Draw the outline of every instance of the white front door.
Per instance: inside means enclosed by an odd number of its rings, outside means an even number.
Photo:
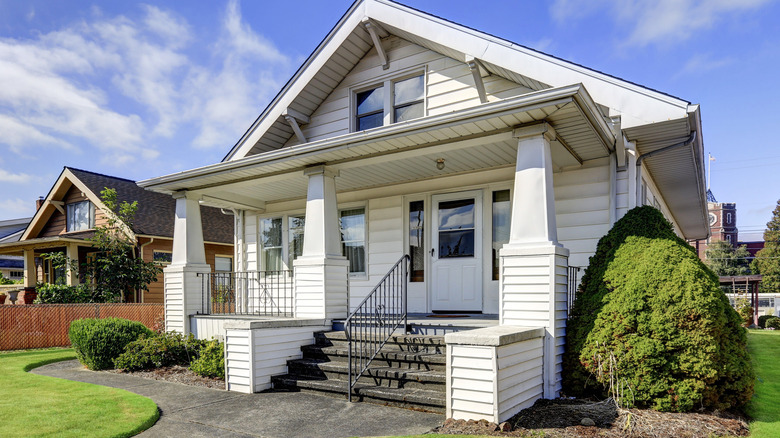
[[[482,308],[482,228],[481,221],[482,202],[481,191],[436,195],[432,196],[432,247],[431,251],[432,281],[432,311],[471,311],[480,312]]]

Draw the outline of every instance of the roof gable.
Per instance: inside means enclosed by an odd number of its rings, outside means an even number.
[[[290,110],[308,117],[313,115],[317,110],[366,55],[375,50],[371,37],[362,24],[368,19],[390,34],[463,63],[477,58],[489,74],[503,78],[534,90],[583,83],[596,102],[610,108],[614,115],[622,115],[623,128],[673,118],[685,117],[689,102],[595,71],[387,0],[360,0],[351,7],[223,160],[229,161],[282,147],[293,137],[293,130],[282,116]],[[391,68],[395,60],[390,59]]]
[[[73,187],[81,191],[95,206],[96,210],[104,214],[113,214],[103,203],[100,197],[101,191],[105,188],[115,189],[117,193],[117,201],[138,202],[138,208],[132,230],[126,229],[127,234],[134,237],[140,235],[173,238],[175,207],[175,200],[169,195],[151,192],[138,187],[134,181],[73,168],[65,167],[23,234],[20,240],[27,240],[37,238],[47,225],[55,212],[64,207],[60,202],[64,201],[66,195]],[[207,207],[200,207],[203,218],[204,240],[210,242],[233,243],[233,217],[221,213],[219,209]],[[89,232],[83,236],[88,238],[93,233]],[[69,232],[69,236],[75,235]]]

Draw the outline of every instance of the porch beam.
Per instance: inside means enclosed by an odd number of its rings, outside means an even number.
[[[384,29],[375,22],[367,17],[361,21],[364,27],[371,37],[380,59],[381,64],[383,69],[386,70],[389,68],[389,61],[386,53],[381,43],[380,33],[389,34]]]
[[[264,212],[267,204],[263,201],[244,196],[220,192],[218,193],[201,196],[201,204],[212,206],[219,208],[235,208],[259,212]]]
[[[483,72],[487,73],[487,71],[479,60],[475,58],[468,58],[466,62],[471,72],[481,103],[487,103],[488,101],[486,94],[486,91],[484,86],[483,77],[488,75],[483,73]]]

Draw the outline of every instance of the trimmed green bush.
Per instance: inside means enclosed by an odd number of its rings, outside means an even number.
[[[176,332],[165,332],[158,334],[153,334],[130,343],[126,346],[125,351],[114,360],[114,366],[118,369],[122,369],[130,371],[143,370],[176,365],[187,366],[199,356],[201,350],[207,342],[196,339],[191,333],[187,336]]]
[[[215,377],[225,379],[224,346],[224,344],[216,340],[209,341],[201,350],[199,357],[190,364],[190,369],[197,374],[206,377]]]
[[[760,315],[758,319],[758,326],[761,328],[766,328],[766,322],[767,320],[772,318],[776,318],[776,316],[772,315]]]
[[[746,332],[741,326],[741,320],[719,288],[718,279],[698,258],[690,246],[674,234],[670,223],[653,207],[642,207],[632,210],[601,239],[586,271],[568,326],[567,350],[564,363],[564,383],[567,394],[586,395],[618,395],[623,406],[647,406],[664,411],[686,411],[699,407],[724,409],[744,405],[752,395],[754,377],[746,349]]]
[[[117,318],[105,318],[103,319],[84,319],[73,321],[69,328],[69,338],[80,362],[91,370],[109,369],[113,367],[113,360],[123,353],[126,345],[144,336],[151,336],[152,332],[140,322]]]
[[[752,325],[754,321],[754,309],[748,299],[743,298],[737,300],[736,305],[736,310],[740,317],[742,321],[742,326],[748,327]]]
[[[780,317],[772,317],[766,320],[766,328],[771,328],[776,330],[780,329]]]

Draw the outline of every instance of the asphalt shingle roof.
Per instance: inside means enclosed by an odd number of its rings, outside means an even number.
[[[135,234],[166,237],[173,237],[175,214],[175,201],[171,196],[148,191],[136,185],[134,181],[128,179],[120,178],[68,167],[70,171],[94,193],[98,196],[105,187],[116,189],[118,201],[138,202],[138,209],[134,219],[133,230]],[[206,241],[233,244],[233,216],[222,213],[220,209],[201,206],[201,212],[204,240]]]

